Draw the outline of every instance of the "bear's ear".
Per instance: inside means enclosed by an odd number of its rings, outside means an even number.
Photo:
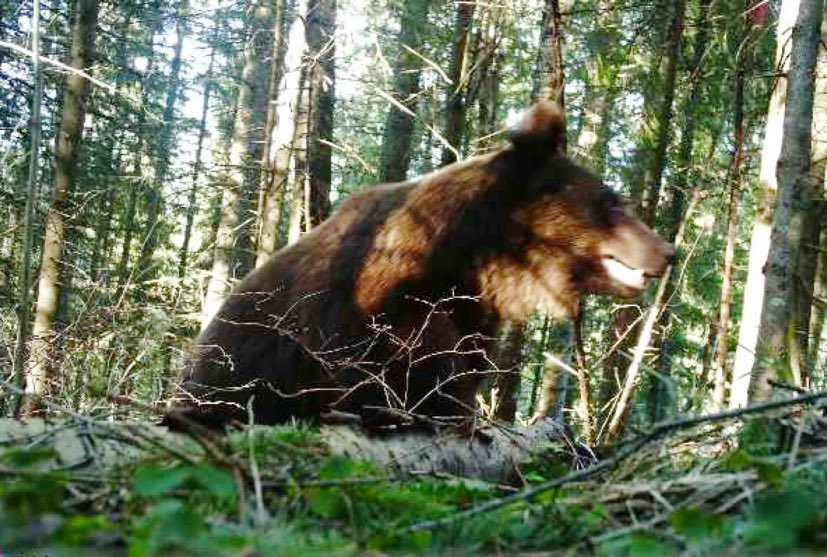
[[[530,107],[522,116],[519,122],[509,133],[509,139],[518,151],[535,156],[550,156],[562,153],[564,148],[566,128],[565,116],[559,104],[553,101],[541,101]]]

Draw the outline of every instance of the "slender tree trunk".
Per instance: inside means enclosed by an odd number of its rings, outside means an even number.
[[[496,385],[496,396],[494,402],[494,418],[507,423],[513,423],[515,418],[518,405],[521,367],[523,360],[522,352],[525,341],[525,327],[522,323],[510,322],[500,328],[501,337],[498,342],[494,360],[497,364]]]
[[[304,1],[296,10],[296,1],[290,0],[282,9],[279,30],[278,44],[274,46],[276,61],[271,72],[270,97],[266,140],[262,161],[262,176],[259,200],[259,230],[255,266],[260,267],[275,252],[279,242],[279,230],[282,218],[282,209],[292,153],[295,127],[297,94],[302,70],[302,56],[306,45],[303,21],[298,14],[305,14],[306,8]]]
[[[41,20],[39,2],[33,5],[31,40],[32,58],[32,71],[34,79],[30,125],[30,154],[23,220],[21,261],[20,266],[20,297],[19,302],[17,339],[14,356],[13,383],[16,387],[21,388],[25,376],[26,348],[26,340],[29,334],[31,303],[31,250],[37,192],[39,188],[40,151],[42,126],[41,117],[41,105],[43,90],[43,79],[40,66],[40,40]],[[9,230],[9,244],[13,244],[14,230]],[[11,208],[9,215],[16,215],[16,210]],[[14,400],[18,400],[17,394]]]
[[[139,130],[138,134],[136,151],[134,157],[132,176],[129,182],[129,193],[126,206],[126,211],[123,217],[121,227],[124,233],[124,238],[121,250],[121,254],[116,272],[118,279],[118,290],[126,289],[129,279],[129,260],[133,238],[136,228],[136,219],[138,195],[144,184],[143,176],[142,155],[144,141],[143,132]],[[144,126],[144,111],[140,111],[138,121],[138,129],[142,130]]]
[[[95,230],[95,236],[92,253],[90,257],[89,274],[91,280],[96,281],[100,279],[102,262],[105,262],[108,254],[109,239],[110,235],[112,222],[115,217],[115,206],[116,188],[112,185],[107,185],[103,198],[101,200],[101,207],[102,215]]]
[[[212,267],[202,312],[202,327],[211,321],[231,287],[231,283],[241,259],[237,245],[250,228],[245,213],[245,198],[251,183],[255,181],[255,153],[257,141],[264,124],[258,125],[262,114],[256,111],[266,95],[265,86],[267,73],[263,62],[270,50],[267,38],[272,27],[272,6],[268,0],[257,0],[252,10],[250,29],[244,51],[244,60],[238,96],[238,104],[229,156],[229,170],[226,177],[226,186],[222,192],[221,217],[217,230]]]
[[[290,216],[287,241],[288,245],[297,242],[301,236],[303,229],[303,225],[307,217],[307,206],[305,202],[305,193],[308,188],[307,165],[307,140],[309,93],[306,83],[306,66],[301,72],[297,99],[293,141],[294,171],[290,203]]]
[[[816,279],[819,266],[823,264],[822,258],[823,250],[827,245],[819,242],[825,225],[823,213],[827,207],[825,200],[825,172],[827,172],[827,46],[827,10],[822,18],[821,35],[816,74],[813,122],[812,161],[811,173],[815,189],[812,207],[804,222],[804,234],[801,247],[800,282],[801,287],[796,295],[798,321],[796,325],[796,337],[799,353],[799,367],[802,371],[802,385],[808,385],[807,377],[815,368],[815,356],[820,344],[820,328],[818,324],[823,318],[823,308],[817,299],[824,299],[824,284]]]
[[[454,41],[452,51],[450,70],[451,88],[448,94],[445,111],[446,115],[446,125],[444,139],[455,149],[445,148],[442,153],[441,166],[455,162],[458,158],[457,153],[461,153],[464,133],[466,108],[465,93],[467,84],[469,40],[476,5],[472,2],[457,2],[456,7],[454,30]]]
[[[528,415],[532,416],[537,408],[541,382],[545,371],[545,366],[536,365],[529,398]],[[545,359],[543,352],[546,350],[549,337],[549,333],[551,329],[551,322],[549,316],[544,316],[541,331],[541,336],[539,344],[539,350],[541,358],[536,358],[541,361]]]
[[[764,301],[756,360],[749,390],[754,400],[766,400],[771,394],[770,379],[792,379],[786,375],[795,368],[794,362],[796,345],[794,329],[797,322],[794,283],[799,280],[800,249],[804,216],[810,211],[813,188],[811,170],[812,127],[814,92],[814,78],[820,35],[820,28],[824,7],[824,0],[802,0],[793,36],[784,125],[784,139],[778,166],[778,195],[765,274]]]
[[[309,196],[306,215],[307,226],[311,228],[317,225],[328,217],[331,209],[330,196],[332,177],[332,150],[334,119],[335,87],[335,46],[336,0],[308,0],[306,33],[310,64],[308,71],[309,109],[307,140],[308,178]]]
[[[675,165],[675,183],[671,189],[671,198],[663,233],[668,241],[674,242],[681,224],[685,218],[687,195],[693,189],[690,185],[690,169],[693,164],[693,157],[696,127],[698,118],[697,112],[704,83],[702,76],[705,66],[703,62],[709,39],[709,28],[711,0],[698,0],[698,19],[695,23],[692,57],[689,67],[690,92],[682,110],[683,129]],[[661,320],[661,343],[659,351],[659,380],[652,381],[649,400],[650,404],[650,415],[654,423],[668,418],[677,403],[671,381],[673,354],[676,342],[669,333],[672,327],[672,312],[667,304],[663,309]],[[677,287],[677,274],[673,272],[660,279],[668,282],[663,299],[670,300]],[[713,136],[712,145],[709,152],[711,158],[716,153],[718,133]]]
[[[401,106],[391,105],[387,112],[383,134],[382,149],[379,174],[382,181],[405,181],[409,167],[414,128],[414,121],[420,88],[420,69],[422,62],[416,54],[421,49],[424,30],[427,24],[427,16],[430,8],[431,0],[405,0],[401,7],[400,28],[397,40],[398,50],[393,69],[393,93]]]
[[[159,242],[159,219],[163,209],[163,190],[168,174],[175,131],[175,108],[178,102],[181,86],[180,74],[182,63],[182,54],[183,44],[186,34],[185,20],[189,10],[189,0],[179,0],[176,9],[176,43],[174,47],[169,80],[163,115],[163,121],[155,148],[154,161],[154,176],[148,192],[148,200],[146,208],[147,221],[138,262],[138,294],[143,292],[146,282],[152,279],[155,273],[153,269],[153,257]]]
[[[123,218],[122,228],[124,232],[124,238],[119,263],[117,269],[119,297],[129,285],[133,277],[129,264],[132,248],[132,242],[137,231],[138,224],[137,220],[139,195],[151,180],[145,174],[143,159],[150,133],[146,125],[147,108],[138,111],[135,128],[136,144],[133,154],[133,167],[126,212]],[[153,75],[156,56],[148,56],[147,67],[139,84],[141,91],[141,106],[146,108],[150,105],[148,76]],[[154,38],[159,24],[155,22],[155,26],[148,31],[145,47],[149,50],[153,50]]]
[[[608,145],[611,110],[617,93],[617,73],[604,71],[611,62],[609,55],[612,40],[616,38],[616,34],[612,30],[612,23],[614,19],[616,0],[600,0],[597,4],[597,16],[596,25],[587,38],[589,58],[585,61],[586,73],[586,89],[584,93],[582,122],[576,143],[576,154],[581,157],[598,176],[603,176]]]
[[[683,35],[686,6],[686,0],[675,0],[667,3],[670,10],[670,21],[665,53],[666,59],[665,79],[662,88],[663,94],[657,120],[658,129],[657,138],[652,160],[652,167],[651,178],[643,200],[643,220],[651,226],[654,224],[657,207],[659,202],[663,176],[666,166],[667,150],[672,138],[674,106],[680,50]]]
[[[187,198],[187,208],[182,242],[179,252],[178,277],[183,278],[186,274],[189,253],[189,249],[197,206],[199,183],[203,169],[203,148],[207,133],[207,121],[212,91],[214,84],[213,76],[216,50],[216,46],[212,46],[208,66],[204,79],[205,79],[201,115],[199,120],[198,135],[191,185]]]
[[[532,100],[554,100],[564,107],[565,72],[563,56],[564,41],[562,9],[568,9],[571,4],[565,3],[562,7],[560,0],[546,0],[545,7],[543,12],[540,42],[533,79]],[[553,364],[546,364],[543,369],[543,375],[540,387],[540,400],[530,422],[535,423],[547,417],[565,402],[566,388],[561,389],[561,380],[568,381],[568,375],[561,370],[560,366]],[[584,432],[589,439],[592,421],[591,417],[589,392],[585,370],[578,370],[578,377],[581,381],[580,388],[580,415]]]
[[[665,11],[658,34],[663,36],[663,50],[650,54],[648,75],[643,87],[643,115],[637,133],[638,137],[633,158],[635,162],[629,177],[629,199],[636,213],[652,227],[654,219],[654,210],[650,212],[648,208],[659,201],[662,178],[666,164],[666,152],[672,137],[671,131],[678,61],[681,41],[684,29],[685,0],[663,2]],[[600,389],[600,409],[608,409],[620,400],[618,390],[619,386],[628,384],[627,370],[634,365],[634,360],[630,361],[625,354],[630,351],[633,340],[640,337],[637,325],[642,322],[636,307],[628,305],[617,310],[614,314],[609,344],[614,348],[604,361],[604,380]],[[657,392],[662,392],[661,385],[654,383],[649,387]]]
[[[499,114],[500,92],[499,88],[501,77],[502,53],[498,52],[494,57],[491,64],[485,71],[485,76],[482,82],[478,99],[479,119],[479,134],[482,138],[477,145],[477,152],[487,152],[494,143],[493,139],[499,126]]]
[[[736,46],[737,58],[734,80],[733,123],[733,151],[731,161],[731,177],[729,187],[727,211],[727,229],[720,300],[716,330],[717,341],[713,366],[714,372],[714,387],[712,395],[712,404],[715,411],[723,409],[726,403],[727,363],[729,352],[729,335],[736,242],[737,238],[738,199],[743,179],[744,153],[746,137],[744,106],[744,97],[745,75],[750,59],[751,39],[749,26],[744,21],[744,32],[740,44]],[[742,2],[744,13],[749,9],[749,0]]]
[[[561,107],[565,106],[564,86],[565,82],[565,69],[563,53],[564,46],[562,13],[573,0],[545,0],[541,26],[541,32],[540,45],[533,78],[532,98],[553,100],[559,103]]]
[[[776,167],[780,154],[784,131],[783,127],[787,89],[787,73],[789,66],[790,40],[801,0],[783,0],[777,26],[777,42],[775,63],[778,77],[770,99],[765,128],[765,136],[761,158],[761,165],[758,210],[753,227],[750,247],[747,280],[744,289],[744,296],[737,345],[733,367],[729,407],[739,408],[747,405],[764,298],[764,269],[769,249],[772,221],[777,189]]]
[[[66,209],[74,183],[78,151],[84,124],[89,83],[87,79],[76,74],[69,74],[65,84],[60,127],[56,139],[54,172],[55,188],[54,198],[46,217],[44,240],[32,339],[30,346],[23,413],[29,413],[42,409],[42,398],[48,394],[50,385],[56,378],[56,368],[53,356],[53,325],[60,295],[60,280],[67,221]],[[92,65],[94,58],[94,46],[99,4],[97,0],[78,0],[75,4],[70,65],[77,70],[88,70]]]
[[[529,423],[534,424],[548,418],[564,423],[565,418],[562,412],[567,400],[569,381],[571,374],[569,369],[565,369],[557,360],[561,361],[568,367],[572,361],[572,349],[574,342],[573,328],[570,324],[554,325],[550,338],[543,342],[543,359],[544,363],[541,376],[535,377],[535,386],[531,399],[536,400]],[[544,351],[554,354],[554,358],[549,357]]]

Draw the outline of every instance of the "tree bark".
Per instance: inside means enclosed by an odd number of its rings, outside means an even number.
[[[138,110],[135,127],[136,144],[133,150],[133,167],[126,212],[122,220],[122,229],[125,233],[117,269],[119,298],[133,278],[129,263],[132,247],[132,242],[138,226],[137,219],[139,194],[151,179],[145,175],[143,157],[150,134],[146,125],[147,109]],[[147,68],[139,81],[141,106],[147,108],[150,104],[150,93],[149,76],[153,74],[156,56],[148,56]],[[145,49],[152,51],[154,43],[154,39],[160,23],[156,22],[146,33]]]
[[[655,209],[659,201],[662,178],[666,165],[666,154],[672,135],[675,89],[677,78],[677,67],[684,27],[686,4],[685,0],[662,2],[665,12],[659,25],[658,36],[662,36],[663,46],[650,55],[648,74],[643,86],[643,114],[638,131],[634,157],[635,163],[629,178],[630,201],[635,211],[650,227],[654,227]],[[618,387],[629,385],[628,370],[639,366],[640,362],[631,361],[624,355],[630,350],[633,339],[642,337],[637,325],[641,321],[635,307],[627,306],[617,310],[614,315],[611,331],[610,342],[614,348],[604,361],[604,380],[600,390],[600,408],[608,409],[613,401],[620,401],[626,394],[618,393]],[[654,383],[651,388],[659,392],[662,386]],[[647,336],[651,339],[651,331]]]
[[[756,356],[750,388],[753,400],[766,400],[772,395],[770,380],[789,380],[794,367],[795,348],[794,327],[796,323],[794,283],[799,280],[800,248],[803,230],[803,219],[810,209],[813,189],[811,169],[812,126],[814,91],[814,77],[820,37],[819,33],[824,7],[824,0],[802,0],[793,35],[784,124],[784,141],[778,163],[778,195],[765,274],[764,304]]]
[[[765,135],[761,158],[760,185],[758,209],[751,237],[747,279],[744,289],[744,296],[735,357],[733,364],[729,406],[734,409],[746,406],[748,402],[751,378],[763,307],[765,279],[764,270],[769,248],[773,214],[777,190],[776,166],[780,155],[784,129],[784,120],[787,91],[787,73],[789,66],[790,40],[801,0],[783,0],[777,26],[777,42],[775,62],[778,77],[770,98],[765,128]]]
[[[138,271],[137,294],[141,295],[145,289],[146,283],[154,277],[153,257],[159,242],[159,219],[163,209],[163,190],[169,170],[174,134],[175,108],[179,99],[181,84],[182,51],[186,32],[185,22],[189,9],[189,0],[179,0],[176,9],[176,41],[173,51],[173,58],[171,62],[169,82],[164,106],[163,119],[157,143],[155,143],[154,163],[154,174],[148,193],[148,201],[146,207],[147,220],[137,267]]]
[[[738,199],[743,180],[744,152],[746,137],[744,102],[745,75],[750,60],[751,38],[751,28],[744,21],[742,38],[736,48],[737,57],[734,80],[733,121],[733,150],[731,160],[731,176],[729,187],[727,213],[727,229],[719,309],[716,330],[717,341],[713,366],[714,372],[714,386],[712,396],[713,411],[720,411],[726,407],[727,363],[729,352],[729,334],[737,231]],[[749,8],[750,0],[741,2],[745,14]]]
[[[294,159],[294,171],[291,189],[290,208],[290,216],[287,241],[288,245],[297,242],[301,236],[304,223],[308,221],[306,199],[309,189],[307,171],[307,143],[309,100],[309,92],[306,83],[307,69],[305,65],[301,72],[297,94],[294,131],[292,147]]]
[[[44,240],[32,339],[30,346],[26,377],[25,399],[22,412],[29,414],[42,408],[42,400],[49,392],[50,385],[56,378],[56,371],[53,348],[54,336],[53,326],[61,288],[60,280],[67,223],[66,208],[74,185],[78,151],[82,136],[89,85],[87,78],[73,73],[67,77],[64,91],[60,127],[56,139],[54,169],[55,191],[54,198],[46,216]],[[94,47],[99,5],[97,0],[77,0],[74,11],[70,65],[77,70],[88,70],[94,61]]]
[[[213,76],[215,60],[216,48],[214,45],[210,51],[209,63],[204,78],[204,87],[201,116],[199,120],[197,144],[193,166],[191,183],[187,198],[187,206],[182,243],[179,250],[178,265],[178,275],[179,279],[186,275],[189,253],[189,249],[197,206],[199,183],[203,169],[203,149],[207,134],[207,122],[212,91],[214,85]]]
[[[34,86],[32,96],[30,127],[30,154],[23,220],[21,261],[20,266],[20,291],[17,336],[13,364],[12,384],[19,388],[22,384],[25,376],[26,342],[29,333],[31,304],[31,247],[33,234],[36,200],[39,187],[40,151],[42,130],[41,107],[43,91],[43,78],[40,66],[41,23],[40,6],[37,2],[33,5],[31,40],[32,44],[32,71],[34,78]],[[12,228],[9,235],[9,260],[11,258],[14,233]],[[10,215],[16,215],[16,211],[10,203]]]
[[[306,72],[302,60],[306,47],[303,15],[306,10],[306,2],[302,1],[296,8],[295,2],[290,2],[291,14],[287,12],[282,34],[289,36],[284,43],[287,49],[284,56],[282,86],[278,92],[274,126],[271,131],[263,174],[260,208],[261,225],[257,251],[256,266],[262,265],[276,250],[279,245],[279,232],[282,219],[284,200],[288,188],[290,165],[297,144],[296,126]]]
[[[316,226],[328,217],[331,209],[330,196],[332,177],[332,150],[334,119],[335,87],[335,46],[336,0],[308,0],[306,34],[310,65],[308,69],[309,111],[307,139],[307,149],[309,198],[307,204],[306,220],[308,229]]]
[[[393,94],[405,111],[394,105],[390,106],[386,116],[383,134],[379,176],[382,181],[405,181],[409,167],[414,128],[414,118],[410,113],[416,113],[420,88],[420,69],[422,62],[414,53],[421,49],[424,30],[427,24],[427,15],[430,8],[431,0],[404,0],[400,21],[400,29],[397,39],[398,48],[393,69]]]
[[[693,193],[694,187],[690,187],[690,170],[693,166],[693,155],[701,94],[705,83],[702,78],[705,67],[704,58],[708,48],[711,13],[711,0],[698,0],[698,18],[694,26],[696,30],[693,42],[692,55],[689,67],[690,93],[682,108],[682,121],[683,127],[675,167],[675,183],[671,190],[671,198],[663,229],[663,234],[669,242],[674,242],[687,210],[687,195]],[[652,381],[650,389],[649,403],[650,418],[655,422],[667,419],[676,406],[672,377],[672,355],[676,343],[669,333],[672,326],[672,312],[667,304],[663,309],[661,317],[661,340],[658,362],[660,376]],[[677,287],[678,276],[672,272],[660,280],[668,281],[663,299],[670,300]],[[713,133],[712,145],[709,151],[710,157],[715,155],[719,133]]]
[[[652,169],[650,181],[643,199],[643,219],[650,227],[654,225],[656,211],[659,202],[663,176],[666,166],[667,150],[672,138],[673,119],[679,56],[685,25],[686,0],[675,0],[668,3],[670,11],[670,17],[665,54],[666,58],[665,78],[662,87],[663,95],[657,119],[658,130],[655,148],[652,159]]]
[[[565,107],[565,71],[563,55],[564,42],[563,33],[562,8],[569,8],[569,3],[562,6],[560,0],[546,0],[542,18],[540,43],[533,77],[532,100],[553,100],[559,103],[561,107]],[[562,372],[559,366],[552,363],[546,363],[543,368],[543,376],[539,387],[540,395],[539,402],[531,417],[531,423],[536,423],[546,418],[565,402],[566,388],[561,389],[561,381],[568,381],[567,373]],[[587,379],[584,370],[578,370],[581,397],[586,394],[586,399],[580,402],[580,416],[584,426],[584,432],[589,432],[592,420],[588,412],[590,405],[588,385],[583,384]],[[562,149],[566,149],[565,138]],[[562,384],[567,387],[567,383]]]
[[[796,294],[796,314],[798,318],[796,325],[796,340],[798,348],[798,366],[802,371],[801,384],[807,386],[807,376],[816,368],[814,357],[819,351],[821,327],[817,324],[823,319],[823,308],[819,301],[825,299],[824,284],[819,280],[816,290],[816,276],[820,265],[823,265],[822,255],[827,245],[820,242],[825,223],[823,213],[827,207],[825,200],[825,172],[827,172],[827,46],[827,11],[824,12],[821,25],[821,36],[816,73],[812,136],[811,172],[814,188],[813,204],[803,223],[803,235],[801,249],[801,261],[799,273],[801,277],[800,286]]]
[[[446,116],[446,125],[444,138],[453,149],[446,147],[442,152],[441,165],[445,166],[458,160],[457,153],[462,153],[462,144],[464,133],[466,108],[465,93],[467,82],[469,39],[476,5],[472,2],[457,2],[454,26],[454,41],[452,50],[450,70],[451,88],[448,94],[445,110]]]
[[[565,69],[563,53],[564,44],[562,16],[563,10],[566,6],[561,6],[561,0],[545,0],[541,26],[540,46],[534,72],[532,94],[532,99],[547,99],[557,101],[564,109],[565,103],[564,87],[565,81]]]
[[[498,420],[509,424],[514,422],[518,405],[521,379],[520,375],[523,358],[522,353],[526,338],[524,323],[508,322],[500,328],[501,336],[497,344],[497,349],[494,360],[497,365],[496,382],[496,395],[494,403],[494,417]]]
[[[252,183],[257,183],[256,149],[260,144],[264,124],[261,120],[264,114],[258,110],[266,96],[265,86],[267,73],[264,61],[270,51],[268,37],[272,27],[272,3],[267,0],[256,0],[252,10],[250,27],[244,51],[244,60],[238,96],[238,103],[229,156],[229,168],[221,202],[221,216],[217,230],[212,267],[202,312],[202,326],[206,326],[212,319],[229,291],[234,276],[241,273],[242,257],[238,245],[247,243],[243,237],[249,233],[250,223],[245,212],[248,194]]]

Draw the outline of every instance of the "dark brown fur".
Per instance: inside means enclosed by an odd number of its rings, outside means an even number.
[[[476,390],[492,366],[486,354],[501,319],[523,319],[536,308],[561,316],[570,316],[584,293],[606,293],[628,298],[640,291],[609,278],[602,262],[607,256],[654,277],[663,274],[673,249],[623,210],[617,197],[600,180],[559,153],[565,129],[562,114],[554,103],[540,103],[529,110],[513,134],[511,147],[450,166],[412,182],[378,186],[354,195],[330,218],[297,243],[278,252],[264,266],[252,272],[233,291],[213,321],[199,337],[182,373],[178,408],[199,421],[214,424],[246,419],[249,399],[257,423],[277,423],[296,418],[315,419],[330,409],[372,417],[395,410],[432,417],[467,417],[473,413]]]

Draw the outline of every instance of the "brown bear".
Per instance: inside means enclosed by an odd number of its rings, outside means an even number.
[[[640,293],[649,278],[661,276],[675,251],[625,210],[620,198],[598,178],[562,154],[565,129],[563,113],[557,104],[543,101],[530,108],[510,135],[510,145],[499,151],[454,164],[413,181],[376,186],[351,196],[330,218],[293,245],[283,249],[239,283],[206,329],[199,335],[181,374],[176,413],[212,426],[250,419],[267,424],[297,419],[315,420],[331,410],[362,417],[368,424],[399,416],[437,420],[465,419],[473,415],[477,389],[495,367],[488,357],[500,321],[525,319],[535,308],[563,318],[575,311],[584,293],[604,293],[626,298]]]

